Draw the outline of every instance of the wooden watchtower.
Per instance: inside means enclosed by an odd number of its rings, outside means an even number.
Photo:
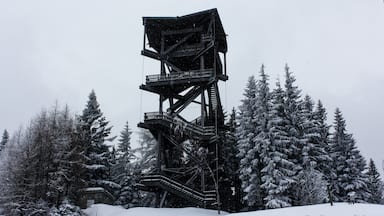
[[[141,178],[141,184],[144,189],[164,194],[159,205],[164,205],[168,192],[198,206],[211,208],[220,206],[218,179],[218,172],[220,152],[220,131],[224,131],[224,116],[219,93],[218,82],[227,80],[226,65],[226,57],[227,47],[226,36],[217,9],[212,9],[179,17],[143,17],[144,33],[144,39],[142,55],[160,61],[160,73],[146,76],[145,84],[141,85],[140,89],[154,93],[159,95],[159,111],[145,113],[144,121],[138,124],[139,127],[149,129],[158,142],[157,155],[157,168],[151,173]],[[192,119],[186,119],[185,114],[194,115]],[[189,109],[194,103],[195,109]]]

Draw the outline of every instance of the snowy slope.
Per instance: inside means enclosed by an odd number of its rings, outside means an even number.
[[[210,210],[195,208],[137,208],[125,209],[121,207],[102,204],[96,204],[85,210],[85,213],[90,216],[216,216],[218,212],[214,210]],[[221,215],[227,215],[226,213]]]
[[[384,216],[384,205],[364,204],[358,204],[336,203],[333,207],[328,204],[315,205],[311,206],[295,207],[280,209],[258,211],[242,213],[230,214],[223,213],[220,215],[233,216]],[[121,207],[105,205],[103,204],[97,204],[85,210],[85,213],[91,216],[107,216],[111,215],[116,216],[213,216],[217,215],[217,211],[194,208],[167,209],[167,208],[158,209],[154,208],[137,208],[125,209]]]
[[[332,206],[328,205],[330,204],[325,204],[309,206],[295,207],[280,209],[268,210],[253,212],[242,213],[232,214],[230,215],[237,216],[384,216],[384,205],[364,204],[353,204],[341,203],[337,203]]]

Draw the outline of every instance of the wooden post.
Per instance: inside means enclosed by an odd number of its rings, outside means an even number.
[[[227,75],[227,69],[226,58],[226,54],[224,51],[224,73],[226,77]]]
[[[204,128],[205,122],[205,96],[204,91],[205,91],[203,87],[201,90],[201,126],[203,126]],[[204,55],[201,55],[200,58],[200,69],[202,72],[205,68]],[[204,42],[202,41],[201,43],[203,44]]]

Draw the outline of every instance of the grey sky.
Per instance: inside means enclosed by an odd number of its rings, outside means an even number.
[[[159,64],[140,56],[143,35],[142,16],[177,16],[212,8],[218,8],[225,30],[228,35],[228,71],[230,78],[226,85],[222,85],[221,93],[224,107],[230,109],[239,105],[247,78],[251,75],[257,73],[263,62],[274,86],[277,76],[283,78],[283,68],[285,63],[289,64],[303,93],[311,95],[315,100],[321,99],[328,110],[331,121],[334,109],[340,107],[346,119],[349,131],[353,133],[358,145],[365,157],[373,157],[379,168],[384,157],[384,148],[382,139],[384,116],[383,112],[384,72],[384,3],[380,0],[327,0],[317,1],[299,0],[287,1],[283,0],[231,1],[214,0],[172,1],[98,1],[94,0],[84,1],[67,0],[63,1],[42,0],[40,1],[0,1],[0,131],[6,128],[11,132],[25,124],[44,107],[51,107],[57,99],[60,104],[68,104],[74,113],[80,113],[84,107],[91,88],[95,90],[104,113],[114,127],[113,133],[117,135],[123,127],[124,122],[128,120],[132,129],[137,132],[136,124],[142,119],[142,112],[156,110],[155,106],[157,99],[149,93],[138,91],[144,74],[158,73]]]

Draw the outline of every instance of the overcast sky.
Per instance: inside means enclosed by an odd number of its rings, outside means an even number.
[[[143,58],[140,54],[143,36],[142,16],[179,16],[207,9],[218,8],[224,28],[228,36],[229,51],[227,56],[229,80],[222,86],[221,95],[224,108],[230,109],[239,105],[248,76],[258,73],[261,64],[265,64],[273,86],[278,77],[283,78],[284,64],[288,63],[295,75],[300,88],[316,100],[321,99],[328,110],[330,122],[336,107],[341,109],[347,121],[348,130],[353,133],[359,148],[367,159],[372,157],[380,169],[384,154],[383,129],[384,115],[384,4],[382,0],[323,0],[319,1],[291,0],[224,1],[220,0],[126,1],[73,0],[59,1],[48,0],[34,1],[0,1],[0,131],[7,129],[12,133],[21,125],[25,125],[43,108],[52,107],[57,99],[61,105],[68,104],[74,113],[80,113],[85,105],[89,92],[94,89],[105,115],[114,127],[112,132],[117,135],[127,120],[135,132],[144,112],[156,110],[157,97],[138,89],[145,75],[159,73],[159,63]]]

